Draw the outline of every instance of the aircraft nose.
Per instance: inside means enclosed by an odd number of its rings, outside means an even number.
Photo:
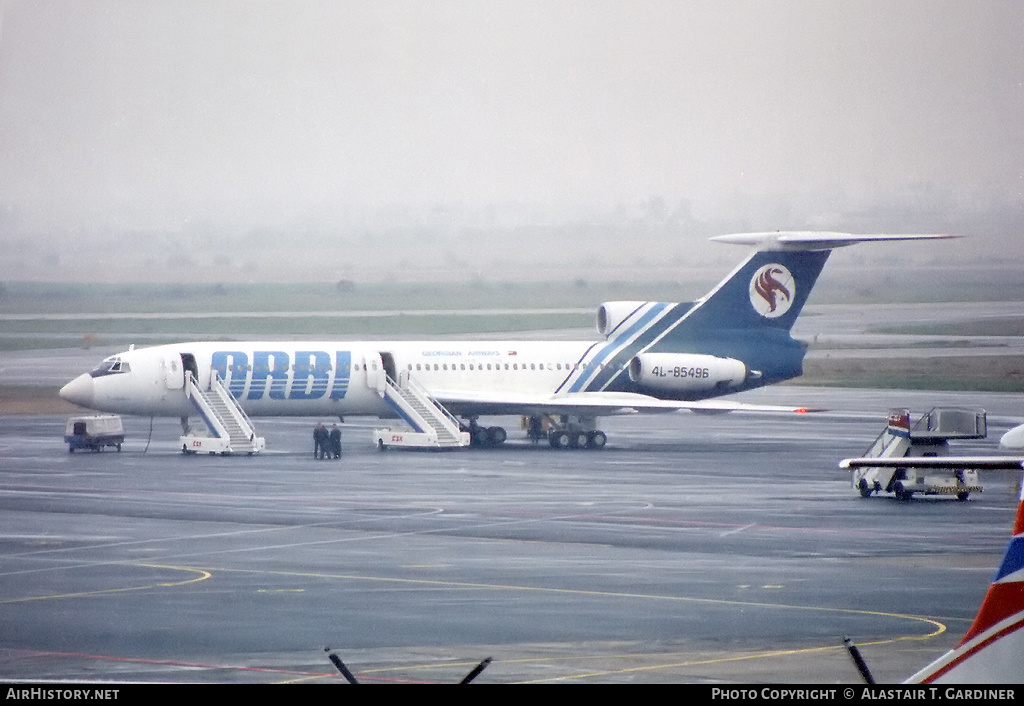
[[[59,392],[60,397],[69,402],[84,407],[91,407],[94,397],[94,383],[92,377],[88,374],[82,374],[62,387]]]
[[[1010,430],[1003,435],[1000,440],[1000,447],[1004,449],[1015,450],[1024,449],[1024,424]]]

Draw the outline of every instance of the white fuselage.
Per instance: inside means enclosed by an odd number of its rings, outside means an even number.
[[[583,358],[592,345],[585,342],[326,342],[195,342],[136,349],[119,354],[118,370],[83,375],[69,383],[61,393],[66,399],[101,411],[152,416],[188,416],[192,410],[184,391],[185,369],[191,369],[200,387],[207,388],[212,374],[218,374],[249,416],[392,416],[392,412],[381,396],[385,373],[396,380],[411,378],[430,391],[457,390],[470,393],[513,390],[524,395],[553,394],[574,374],[585,373]]]

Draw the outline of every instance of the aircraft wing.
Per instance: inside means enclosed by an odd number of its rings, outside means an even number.
[[[560,395],[550,395],[433,390],[431,396],[455,414],[466,416],[489,414],[511,414],[520,415],[553,414],[592,416],[610,416],[643,413],[665,413],[685,410],[708,413],[741,412],[777,413],[803,413],[815,411],[807,408],[770,405],[758,405],[720,400],[684,401],[661,400],[650,396],[635,393],[615,392],[590,392]]]
[[[846,469],[869,467],[884,468],[920,468],[953,469],[1010,470],[1021,471],[1024,466],[1024,458],[1017,457],[981,456],[966,457],[947,456],[939,457],[866,458],[850,458],[840,461],[840,467]]]

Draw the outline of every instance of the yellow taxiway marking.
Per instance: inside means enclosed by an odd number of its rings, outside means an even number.
[[[946,629],[945,624],[924,616],[858,609],[853,609],[720,599],[624,592],[600,591],[580,589],[481,583],[425,579],[418,579],[310,572],[294,572],[251,569],[225,568],[218,567],[211,570],[223,572],[262,574],[305,577],[323,579],[335,579],[370,582],[472,589],[539,592],[566,595],[613,597],[712,604],[743,607],[759,607],[874,616],[904,619],[933,625],[935,629],[926,635],[899,639],[925,639],[942,634]]]
[[[488,590],[529,591],[567,595],[589,595],[624,598],[640,598],[648,600],[677,600],[681,603],[696,603],[753,608],[777,608],[798,611],[814,611],[824,613],[843,613],[849,615],[869,615],[922,622],[935,626],[935,630],[925,635],[911,637],[911,639],[923,639],[942,634],[947,627],[939,622],[923,616],[846,608],[823,608],[819,606],[795,606],[788,604],[773,604],[750,600],[730,600],[726,598],[697,598],[687,595],[658,595],[654,593],[634,593],[619,591],[597,591],[584,588],[557,588],[542,586],[521,586],[499,583],[475,583],[467,581],[444,581],[436,579],[406,579],[378,576],[361,576],[354,574],[328,574],[316,572],[269,571],[257,569],[236,569],[216,568],[211,571],[244,574],[266,574],[276,576],[296,576],[320,579],[342,579],[348,581],[360,581],[454,588],[474,588]]]
[[[922,641],[946,632],[946,625],[925,616],[878,611],[720,599],[624,592],[600,591],[595,590],[417,579],[309,572],[270,571],[253,569],[216,568],[210,570],[188,567],[151,564],[132,564],[136,566],[187,572],[199,575],[181,581],[72,593],[5,599],[0,599],[0,605],[22,602],[92,596],[131,591],[139,591],[187,585],[211,578],[213,571],[344,580],[465,589],[525,591],[565,595],[608,597],[745,607],[755,607],[884,617],[907,620],[933,626],[931,632],[923,635],[908,635],[866,643],[861,645],[879,645],[905,641]],[[839,644],[801,649],[768,651],[738,656],[676,662],[547,678],[528,682],[533,683],[598,677],[604,675],[669,669],[690,666],[786,656],[842,649]],[[369,670],[363,674],[400,670],[431,669],[463,663],[444,662]],[[593,657],[560,658],[556,657],[541,657],[503,662],[560,661],[567,659],[589,659]],[[300,592],[305,589],[260,589],[260,592]],[[294,681],[323,678],[311,675]],[[628,655],[633,657],[646,655]]]
[[[621,674],[714,664],[787,656],[844,649],[841,645],[835,645],[787,650],[776,650],[729,657],[689,660],[678,662],[585,673],[516,682],[520,684],[544,683],[605,676],[613,674]],[[623,655],[605,657],[611,659],[620,659],[628,657],[642,657],[646,655]],[[866,644],[882,644],[902,639],[924,639],[922,638],[894,638],[896,639]]]
[[[0,599],[0,604],[9,604],[22,602],[82,597],[132,591],[151,590],[157,588],[163,588],[181,586],[209,579],[213,575],[208,571],[187,567],[150,564],[128,564],[134,566],[188,572],[198,574],[200,576],[174,582],[158,583],[140,586],[135,586],[70,593],[23,597],[19,598]]]
[[[861,646],[889,644],[904,641],[922,641],[941,635],[947,630],[946,625],[934,619],[917,615],[858,609],[840,608],[679,596],[577,589],[419,579],[311,572],[292,572],[229,568],[215,568],[211,570],[225,572],[278,575],[410,585],[428,586],[461,589],[524,591],[563,595],[611,597],[686,603],[698,603],[740,607],[755,607],[902,619],[931,626],[931,631],[922,635],[907,635],[861,644]],[[537,681],[557,681],[619,673],[676,668],[685,666],[783,656],[842,649],[841,644],[800,649],[769,651],[748,655],[691,661],[588,673],[545,679]],[[401,670],[437,668],[438,663],[421,665],[402,665]],[[364,674],[391,670],[366,670]]]

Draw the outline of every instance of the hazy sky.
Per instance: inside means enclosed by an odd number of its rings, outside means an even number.
[[[19,229],[178,228],[192,219],[210,219],[244,228],[269,227],[389,205],[524,203],[565,210],[611,212],[615,205],[661,196],[671,205],[688,198],[698,211],[718,212],[737,195],[821,204],[840,196],[846,206],[924,188],[963,202],[1024,203],[1024,3],[953,0],[825,2],[532,1],[187,2],[0,0],[0,206]]]

